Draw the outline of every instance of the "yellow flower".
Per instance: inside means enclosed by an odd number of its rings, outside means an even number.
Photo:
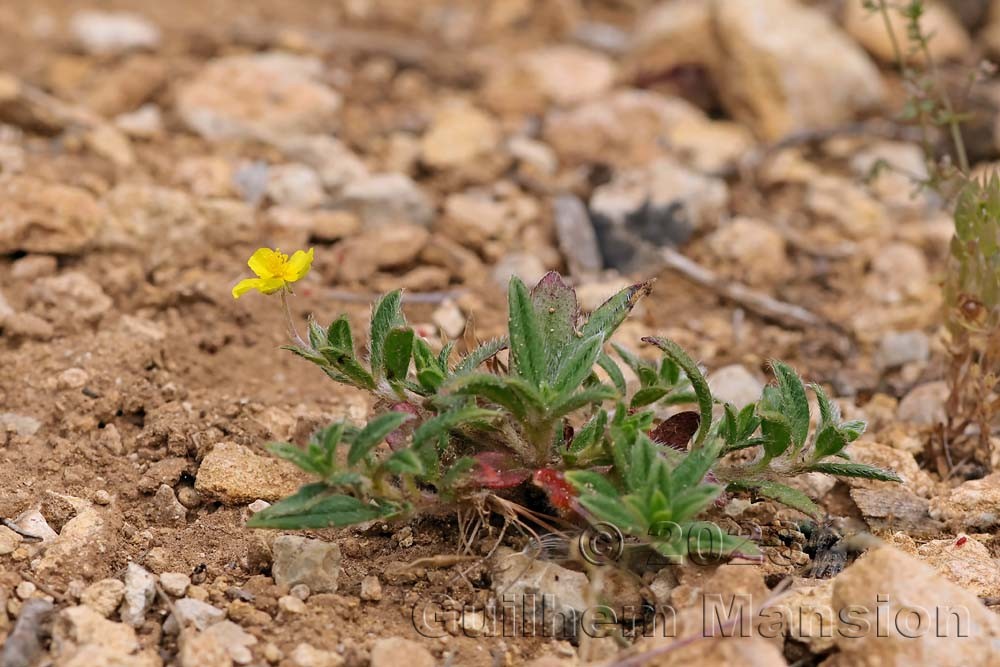
[[[249,258],[248,265],[259,278],[245,279],[233,287],[232,294],[235,299],[251,290],[256,290],[264,294],[272,294],[299,280],[307,274],[310,269],[314,252],[311,247],[308,252],[296,251],[290,258],[278,249],[260,248]]]

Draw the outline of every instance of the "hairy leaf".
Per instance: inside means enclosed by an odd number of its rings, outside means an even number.
[[[638,300],[651,292],[653,280],[634,284],[622,290],[610,298],[595,310],[580,330],[584,338],[599,334],[605,342],[612,334],[621,324],[634,307]]]
[[[712,415],[713,399],[707,382],[697,365],[678,344],[671,340],[654,337],[644,337],[643,341],[654,345],[664,351],[672,361],[679,365],[688,378],[697,397],[701,419],[700,426],[693,443],[692,448],[700,447],[704,442],[712,422]]]
[[[345,526],[390,516],[398,512],[397,507],[386,505],[381,506],[365,503],[355,497],[334,493],[326,484],[318,483],[302,487],[297,493],[274,504],[253,516],[247,523],[247,527],[256,528],[285,529],[316,529],[341,526]]]
[[[808,471],[820,472],[837,476],[862,478],[883,481],[900,482],[904,481],[893,471],[864,464],[854,463],[818,462],[808,466]]]
[[[395,290],[383,296],[373,305],[370,328],[369,353],[369,360],[372,372],[376,378],[384,378],[384,361],[385,343],[390,331],[394,328],[403,326],[405,322],[401,308],[401,302],[402,294],[401,290]]]
[[[413,350],[414,332],[411,328],[397,328],[390,331],[386,338],[384,351],[385,367],[385,376],[390,380],[402,380],[407,377],[409,369],[411,356]]]
[[[553,374],[560,365],[560,361],[576,344],[576,323],[579,316],[579,310],[575,291],[564,283],[560,275],[555,272],[548,272],[531,291],[531,299],[543,342],[546,371]]]
[[[349,465],[355,465],[363,459],[393,431],[408,419],[412,418],[412,414],[401,412],[387,412],[376,417],[367,423],[365,427],[354,436],[347,458]]]
[[[593,336],[577,344],[567,355],[559,366],[553,387],[560,395],[572,391],[579,387],[592,371],[604,342],[600,336]]]
[[[515,372],[534,386],[539,386],[545,373],[545,352],[539,326],[528,291],[523,282],[515,276],[511,279],[508,292],[509,310],[508,327],[509,325],[511,363]]]
[[[465,424],[481,424],[488,423],[500,416],[500,412],[474,407],[465,407],[443,413],[426,421],[415,430],[413,437],[413,446],[417,447],[436,440],[450,431]]]
[[[508,347],[508,341],[507,337],[498,337],[482,343],[476,348],[463,357],[455,367],[454,374],[458,375],[471,372],[477,368],[483,363],[494,356],[499,352]]]
[[[741,490],[749,490],[763,497],[771,499],[798,510],[816,519],[822,518],[823,510],[810,499],[806,494],[799,490],[770,480],[744,480],[730,484],[730,488]]]

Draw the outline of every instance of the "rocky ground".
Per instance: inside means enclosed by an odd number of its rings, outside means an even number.
[[[777,0],[394,0],[102,3],[6,0],[0,10],[0,514],[39,542],[0,526],[0,666],[273,665],[289,667],[427,665],[904,665],[997,665],[1000,618],[989,607],[1000,599],[1000,477],[961,461],[950,474],[928,450],[929,434],[945,415],[940,283],[952,224],[940,201],[903,175],[926,173],[913,133],[888,123],[903,95],[885,32],[854,3]],[[253,249],[316,247],[315,269],[298,287],[292,310],[328,321],[345,311],[361,325],[377,292],[405,286],[409,319],[447,338],[496,335],[505,324],[502,287],[514,273],[531,282],[552,268],[569,276],[590,309],[632,278],[657,276],[656,288],[618,338],[637,350],[642,335],[668,334],[704,363],[717,396],[740,404],[757,397],[773,356],[833,390],[848,415],[869,420],[869,432],[851,448],[855,459],[899,470],[905,484],[812,476],[801,486],[829,510],[839,567],[817,567],[829,553],[799,532],[801,514],[737,497],[721,513],[735,524],[764,526],[766,563],[668,566],[637,577],[527,558],[524,538],[511,534],[490,560],[452,557],[461,550],[457,523],[441,519],[286,535],[243,528],[250,513],[294,490],[304,480],[262,449],[271,440],[301,441],[330,419],[365,417],[367,396],[331,384],[321,373],[278,349],[286,331],[276,302],[252,294],[235,303],[229,294]],[[618,609],[648,605],[678,609],[678,635],[697,633],[703,600],[740,594],[762,604],[788,575],[793,587],[779,602],[795,620],[775,634],[753,625],[742,639],[706,638],[660,654],[671,639],[568,641],[481,628],[504,594],[553,591],[571,609],[601,598]],[[955,1],[933,4],[927,22],[937,60],[957,72],[1000,50],[1000,4]],[[961,606],[968,638],[949,632],[904,637],[899,614]],[[995,82],[976,89],[984,113],[969,125],[971,152],[985,165],[998,154],[991,124]],[[895,620],[888,632],[846,636],[836,611],[851,606],[882,609]],[[419,633],[412,613],[432,605],[443,615],[436,632]],[[762,309],[744,287],[810,312]],[[485,555],[498,541],[499,523],[475,537],[474,551]]]

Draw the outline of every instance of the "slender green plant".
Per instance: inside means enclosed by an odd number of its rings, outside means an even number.
[[[888,0],[862,0],[865,6],[882,17],[908,95],[900,119],[918,125],[929,176],[920,184],[937,192],[953,206],[954,231],[943,289],[949,350],[947,420],[936,432],[937,456],[941,473],[949,475],[958,458],[971,458],[988,469],[991,465],[990,436],[996,427],[1000,408],[997,391],[1000,380],[1000,181],[995,173],[984,178],[973,178],[961,130],[970,115],[958,111],[930,49],[931,36],[921,26],[926,4],[920,0],[893,3]],[[935,130],[943,130],[950,140],[951,152],[940,160],[932,137]],[[967,98],[972,88],[991,68],[983,66],[968,73],[962,97]],[[892,12],[898,12],[905,20],[907,53],[893,27]]]

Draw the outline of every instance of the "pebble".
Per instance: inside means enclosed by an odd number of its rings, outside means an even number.
[[[179,629],[179,625],[192,626],[202,631],[225,618],[225,612],[204,601],[190,597],[186,597],[175,601],[172,616],[172,623],[164,624],[164,632],[173,633]]]
[[[590,210],[606,266],[624,271],[639,270],[660,264],[657,255],[648,246],[674,246],[686,242],[694,232],[708,228],[723,215],[730,196],[725,181],[694,172],[672,160],[662,159],[645,168],[628,169],[617,172],[610,182],[596,189],[590,201]]]
[[[344,658],[335,652],[318,649],[306,643],[299,643],[293,650],[289,657],[294,667],[341,667],[344,663]],[[408,659],[405,663],[398,663],[410,665]]]
[[[899,403],[896,415],[899,420],[908,423],[922,425],[932,425],[944,422],[947,417],[945,404],[950,392],[948,385],[945,381],[934,381],[916,385]]]
[[[511,277],[516,275],[529,287],[537,283],[547,271],[543,262],[535,255],[523,252],[514,252],[501,257],[494,266],[492,272],[494,283],[502,289],[506,290]]]
[[[879,367],[883,370],[891,369],[910,363],[924,364],[928,361],[930,354],[930,341],[928,336],[921,331],[906,331],[904,332],[890,332],[884,335],[880,343],[876,359]]]
[[[929,509],[931,517],[945,521],[955,530],[988,530],[1000,524],[1000,473],[994,473],[980,479],[967,481],[951,489],[945,494],[932,497]]]
[[[504,605],[511,604],[518,606],[535,604],[535,613],[541,618],[543,599],[546,612],[560,623],[584,612],[588,607],[584,596],[589,585],[586,575],[562,567],[555,563],[538,560],[502,546],[494,553],[492,582],[494,591]],[[557,632],[572,633],[573,629],[560,626],[555,628]]]
[[[339,546],[335,543],[293,535],[282,535],[275,539],[272,547],[274,562],[272,570],[275,584],[292,586],[304,583],[314,593],[331,593],[337,590],[340,571],[341,555]]]
[[[964,57],[972,47],[970,36],[958,19],[946,5],[951,3],[931,0],[922,4],[923,10],[920,19],[921,30],[932,37],[928,42],[928,49],[933,59],[938,62]],[[894,65],[897,60],[891,37],[884,24],[884,18],[878,12],[867,9],[860,3],[846,3],[843,8],[842,23],[848,34],[870,53],[884,63]],[[888,15],[893,32],[898,40],[902,40],[905,48],[908,21],[901,11],[889,11]],[[923,55],[909,56],[911,49],[903,48],[903,55],[913,61],[923,61]]]
[[[308,599],[311,594],[311,592],[308,586],[304,584],[297,584],[292,586],[290,590],[290,595],[304,601]]]
[[[125,591],[125,586],[120,580],[108,578],[98,581],[92,584],[85,589],[80,598],[81,603],[93,609],[107,619],[121,604]]]
[[[432,654],[422,645],[414,641],[396,637],[377,639],[372,646],[370,667],[396,667],[404,664],[410,667],[434,667],[436,662]]]
[[[186,524],[187,510],[178,500],[172,487],[166,484],[160,484],[153,499],[154,506],[153,511],[154,519],[159,523],[167,525],[182,525]]]
[[[268,170],[267,194],[271,201],[278,205],[299,209],[310,209],[320,206],[326,198],[320,178],[316,171],[306,165],[294,163],[274,166]]]
[[[160,136],[164,133],[164,123],[160,107],[154,104],[144,104],[135,110],[119,114],[114,119],[114,126],[128,136],[139,139],[151,139]]]
[[[165,592],[174,597],[183,597],[186,593],[191,581],[189,576],[183,573],[171,572],[164,572],[159,575],[160,584]]]
[[[136,50],[155,50],[159,45],[161,37],[159,29],[147,19],[137,14],[122,12],[109,12],[89,10],[75,13],[70,20],[70,29],[76,42],[87,52],[94,55],[115,55]]]
[[[712,251],[723,263],[723,271],[750,285],[771,285],[789,279],[794,270],[787,257],[785,237],[764,221],[743,217],[739,217],[722,226],[707,238],[707,244]]]
[[[881,547],[870,551],[836,577],[833,586],[833,609],[863,610],[861,617],[868,623],[868,631],[834,632],[834,641],[841,654],[840,664],[862,667],[914,664],[932,664],[944,667],[986,667],[994,662],[993,646],[1000,638],[1000,620],[972,593],[942,577],[930,566],[892,547]],[[955,626],[955,617],[947,609],[959,610],[962,619],[961,636]],[[882,622],[876,633],[874,611],[879,610]],[[839,628],[852,629],[838,623]]]
[[[449,339],[456,339],[461,335],[465,328],[467,319],[459,307],[454,302],[449,299],[444,301],[432,314],[431,319]]]
[[[382,598],[382,586],[378,577],[374,575],[370,575],[363,578],[361,584],[360,596],[362,600],[373,601],[380,601]]]
[[[292,595],[281,596],[278,601],[279,609],[286,613],[296,615],[304,614],[307,609],[305,602],[301,599]]]
[[[272,458],[259,455],[247,448],[232,442],[219,442],[202,461],[196,476],[195,488],[201,495],[216,499],[227,505],[244,505],[258,499],[274,501],[293,494],[304,480],[304,476],[292,465]]]
[[[371,228],[396,224],[414,224],[424,226],[429,225],[434,214],[430,199],[420,186],[407,175],[400,173],[381,173],[354,180],[343,189],[340,200],[341,205],[355,213],[359,217],[366,228]]]
[[[32,254],[23,257],[14,261],[11,265],[11,270],[10,274],[13,279],[20,280],[31,280],[52,275],[57,271],[58,266],[57,259],[51,255],[42,255]]]
[[[257,499],[251,503],[247,507],[252,514],[256,514],[271,506],[271,503],[268,502],[261,499]]]
[[[22,600],[26,600],[32,597],[38,589],[35,584],[29,581],[21,581],[15,588],[15,594]]]
[[[323,133],[335,128],[342,101],[340,94],[320,81],[324,66],[318,59],[281,52],[267,52],[227,56],[209,61],[194,78],[181,86],[176,92],[176,109],[183,122],[193,131],[209,140],[269,138],[284,135]]]
[[[211,625],[203,631],[202,636],[211,638],[217,645],[221,646],[232,661],[240,665],[250,664],[253,660],[253,655],[250,647],[256,645],[258,641],[256,637],[249,633],[232,621],[223,620]],[[214,667],[214,665],[206,665],[206,667]]]
[[[578,277],[595,274],[603,268],[603,258],[596,234],[587,209],[579,198],[572,195],[563,195],[556,198],[553,203],[553,214],[558,244],[571,274]]]
[[[142,567],[134,562],[129,562],[124,579],[124,595],[120,611],[122,622],[134,628],[140,628],[144,622],[147,612],[151,607],[156,594],[156,578]]]
[[[499,153],[501,137],[500,127],[494,118],[483,111],[465,103],[449,104],[438,111],[434,116],[430,127],[420,140],[420,159],[428,166],[434,169],[469,169],[477,161]]]
[[[0,253],[7,254],[21,252],[69,255],[77,254],[89,246],[104,223],[105,214],[92,194],[82,188],[46,182],[30,176],[15,176],[0,181],[0,218],[5,222],[0,228]],[[46,220],[44,227],[38,225],[37,220]]]
[[[714,398],[720,401],[733,404],[736,408],[741,409],[747,405],[760,399],[765,384],[755,375],[744,366],[739,364],[732,364],[720,368],[710,373],[708,378],[710,389]]]
[[[5,556],[14,552],[22,542],[22,537],[17,533],[4,526],[0,526],[0,556]]]

